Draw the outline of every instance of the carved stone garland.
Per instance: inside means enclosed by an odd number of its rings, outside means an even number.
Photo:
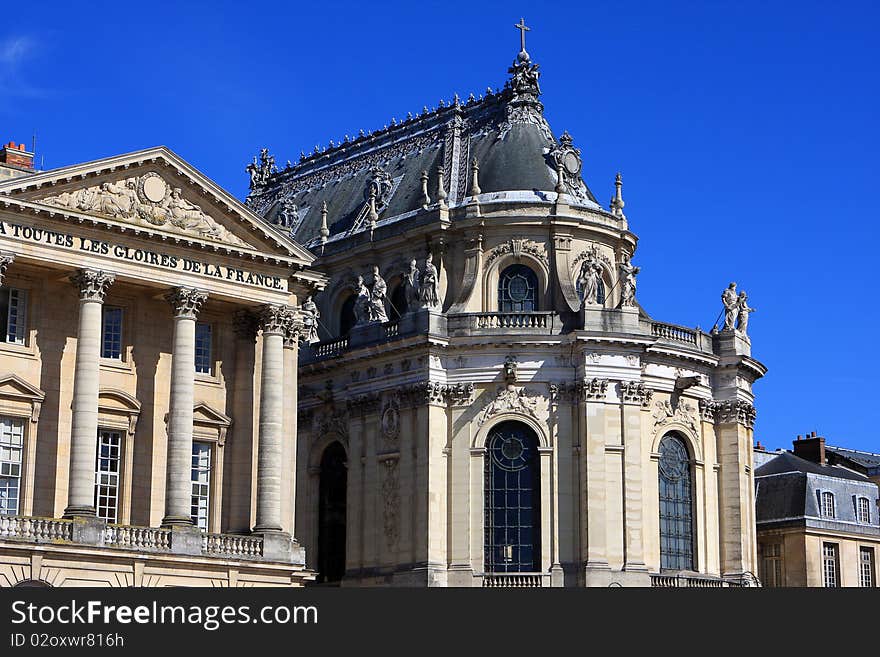
[[[518,260],[524,254],[530,255],[537,259],[549,268],[549,262],[547,254],[543,246],[536,242],[530,240],[518,238],[514,238],[505,243],[497,246],[490,251],[486,259],[485,263],[487,267],[495,260],[504,255],[510,253]]]

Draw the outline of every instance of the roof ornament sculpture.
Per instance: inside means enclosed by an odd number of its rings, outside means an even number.
[[[525,32],[531,30],[525,24],[522,18],[521,22],[513,27],[520,29],[521,47],[516,59],[508,71],[512,75],[508,83],[516,96],[523,97],[528,100],[537,101],[537,97],[541,94],[538,79],[540,75],[539,65],[531,62],[530,56],[525,48]]]
[[[622,198],[622,178],[619,172],[616,174],[615,185],[616,189],[614,197],[612,197],[610,204],[611,214],[623,220],[627,220],[623,212],[625,204]]]
[[[250,177],[250,196],[261,193],[268,183],[270,176],[278,172],[274,156],[270,155],[267,148],[261,148],[258,163],[256,155],[251,163],[247,165],[246,170]]]
[[[573,146],[573,138],[566,130],[561,136],[557,144],[548,155],[557,174],[557,182],[556,189],[557,193],[569,192],[580,198],[584,197],[583,184],[580,177],[582,169],[582,162],[579,149]]]
[[[321,251],[323,255],[324,246],[327,242],[330,234],[327,221],[328,211],[328,207],[326,201],[324,201],[321,210],[321,225],[320,229]]]

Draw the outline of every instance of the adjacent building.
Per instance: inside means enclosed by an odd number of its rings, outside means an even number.
[[[567,132],[555,133],[544,118],[538,67],[522,43],[503,88],[442,103],[368,134],[344,138],[279,171],[267,149],[248,168],[251,178],[250,208],[309,248],[329,282],[325,290],[302,305],[310,344],[300,351],[299,424],[295,531],[320,582],[349,585],[474,586],[727,586],[752,581],[757,568],[752,447],[755,412],[752,384],[767,371],[751,354],[747,307],[730,286],[725,327],[708,333],[655,319],[636,299],[636,239],[625,210],[619,174],[609,206],[600,205],[583,176],[597,173]],[[717,312],[717,299],[697,300],[709,316]]]
[[[315,257],[163,146],[41,173],[32,171],[32,156],[10,143],[0,155],[10,174],[0,185],[0,547],[0,585],[165,586],[301,585],[307,577],[302,549],[293,537],[298,327],[295,309],[304,291],[322,281],[307,269]]]
[[[765,587],[876,587],[878,579],[877,557],[880,552],[880,519],[878,515],[878,487],[866,472],[880,460],[877,455],[840,448],[826,447],[824,438],[814,434],[794,440],[792,451],[755,452],[756,515],[760,580]]]

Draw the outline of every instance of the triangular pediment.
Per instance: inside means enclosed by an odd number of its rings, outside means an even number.
[[[194,404],[193,413],[193,422],[208,425],[212,425],[222,427],[229,427],[232,422],[231,418],[203,402],[198,402]]]
[[[72,215],[84,216],[146,235],[155,234],[159,239],[184,238],[235,251],[256,252],[293,259],[302,264],[309,264],[315,258],[307,250],[282,232],[264,222],[243,204],[164,146],[21,177],[0,184],[0,195]]]
[[[45,393],[41,390],[14,374],[7,374],[0,377],[0,397],[14,398],[41,401],[45,398]]]

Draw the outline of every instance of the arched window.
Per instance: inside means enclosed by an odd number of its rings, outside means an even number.
[[[674,434],[669,434],[661,440],[659,451],[659,506],[661,570],[694,570],[693,494],[691,465],[687,449],[682,439]]]
[[[339,337],[347,335],[355,324],[356,320],[354,309],[356,301],[356,295],[352,294],[346,298],[340,311],[339,320]]]
[[[405,291],[403,282],[396,286],[390,296],[390,305],[388,312],[389,320],[394,321],[398,319],[407,312],[408,308]]]
[[[528,312],[537,310],[537,295],[538,279],[534,271],[521,263],[507,267],[501,274],[499,280],[498,298],[499,302],[499,312]]]
[[[496,425],[488,435],[485,463],[485,572],[535,572],[540,570],[540,473],[537,435],[529,428],[520,422],[508,421]]]
[[[821,515],[830,518],[835,518],[836,514],[834,494],[824,490],[821,494]]]
[[[333,442],[325,449],[321,459],[319,481],[318,571],[317,582],[322,583],[337,582],[341,580],[345,573],[346,520],[347,486],[347,467],[345,450],[339,442]]]

